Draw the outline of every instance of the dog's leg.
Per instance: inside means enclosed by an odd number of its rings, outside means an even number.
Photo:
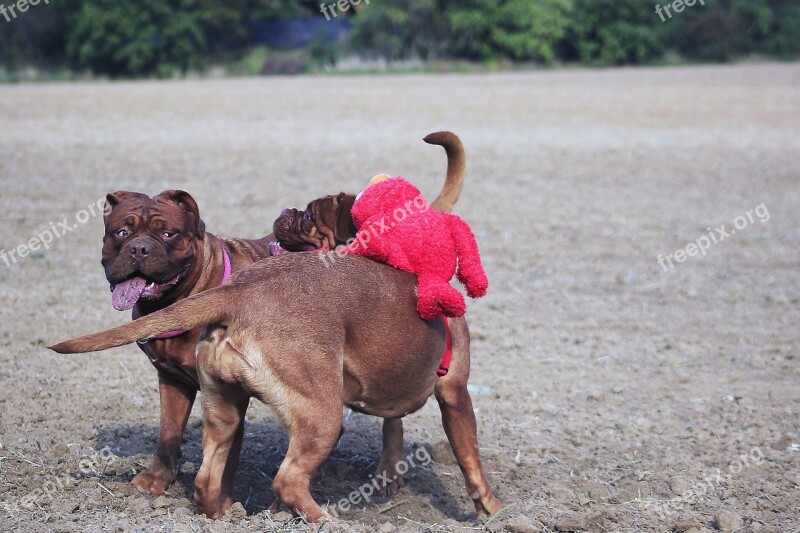
[[[203,403],[203,461],[196,477],[194,498],[200,514],[204,514],[213,519],[221,517],[232,503],[232,488],[237,466],[243,430],[244,417],[250,398],[240,389],[229,387],[222,381],[203,378],[201,382],[203,389],[202,399]]]
[[[160,429],[158,447],[157,451],[148,468],[133,478],[132,483],[139,491],[151,493],[155,495],[162,495],[177,475],[177,461],[180,454],[181,441],[196,394],[193,388],[172,380],[159,373],[159,387],[161,411],[160,416]]]
[[[397,470],[397,466],[402,459],[403,449],[403,425],[401,417],[392,419],[384,419],[383,426],[383,446],[381,456],[376,471],[375,478],[381,481],[381,491],[383,495],[390,496],[395,496],[405,484],[403,477]]]
[[[225,467],[222,480],[222,485],[220,501],[221,501],[221,511],[223,514],[233,505],[233,486],[238,467],[244,432],[244,417],[242,417],[236,432]]]
[[[320,398],[309,398],[308,402],[297,399],[286,419],[290,438],[287,454],[278,471],[272,485],[273,492],[277,499],[272,508],[276,508],[279,502],[284,504],[297,514],[305,516],[308,521],[335,520],[333,516],[319,506],[312,498],[309,490],[311,477],[329,455],[335,444],[340,433],[342,418],[341,403],[337,402],[339,396]]]
[[[203,417],[203,461],[195,479],[195,490],[194,497],[199,513],[215,519],[223,515],[232,504],[233,483],[238,465],[244,429],[244,420],[250,397],[246,391],[235,385],[236,377],[228,371],[229,367],[220,362],[230,360],[229,345],[224,343],[224,328],[209,328],[203,335],[197,347],[197,367],[202,393]]]
[[[441,410],[444,429],[465,479],[467,491],[474,503],[477,515],[491,515],[499,511],[502,507],[491,491],[479,457],[476,422],[471,400],[467,387],[470,360],[469,345],[469,333],[465,319],[451,319],[453,339],[453,356],[449,372],[437,382],[434,392]]]

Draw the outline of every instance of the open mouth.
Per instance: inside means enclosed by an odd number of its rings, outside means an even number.
[[[157,283],[140,276],[130,278],[115,284],[111,284],[110,288],[112,293],[112,304],[115,309],[121,311],[127,310],[132,308],[140,298],[153,299],[159,298],[165,291],[178,284],[181,278],[180,274],[165,283]]]

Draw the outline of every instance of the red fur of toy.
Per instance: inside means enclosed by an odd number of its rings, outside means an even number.
[[[367,188],[355,202],[352,209],[353,220],[357,230],[356,241],[347,247],[348,252],[373,259],[418,275],[418,312],[423,319],[430,320],[443,316],[458,317],[466,313],[466,304],[462,294],[449,284],[454,274],[465,287],[469,296],[475,298],[484,296],[488,287],[488,280],[482,267],[476,240],[468,224],[458,216],[432,210],[417,188],[402,178],[392,178]]]

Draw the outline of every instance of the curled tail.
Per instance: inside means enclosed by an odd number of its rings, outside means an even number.
[[[473,233],[467,223],[457,215],[448,215],[451,231],[456,243],[458,254],[457,278],[465,287],[469,296],[473,298],[485,296],[488,286],[488,279],[482,266],[476,240]]]
[[[463,187],[466,164],[466,158],[463,146],[458,136],[447,130],[428,134],[423,140],[427,143],[444,147],[447,157],[447,172],[444,185],[439,195],[430,205],[435,211],[450,213],[458,200]]]
[[[151,338],[167,331],[178,330],[187,331],[195,327],[225,320],[228,314],[225,303],[230,297],[227,293],[237,289],[235,285],[226,284],[217,288],[208,290],[175,303],[166,308],[137,319],[129,323],[101,332],[90,334],[65,341],[49,347],[53,351],[63,354],[93,352],[132,343],[138,340]]]

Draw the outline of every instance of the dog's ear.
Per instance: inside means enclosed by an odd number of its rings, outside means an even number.
[[[356,235],[356,229],[352,219],[351,211],[357,195],[343,193],[337,194],[338,210],[338,214],[334,230],[334,233],[337,243],[345,243]]]
[[[127,200],[136,198],[144,200],[149,200],[149,198],[146,194],[126,191],[118,191],[107,194],[103,211],[104,221],[106,221],[111,213],[115,206]]]
[[[191,217],[191,222],[195,229],[195,234],[198,239],[203,239],[205,232],[205,225],[200,217],[198,205],[192,196],[187,192],[180,190],[168,190],[158,195],[173,201]]]

